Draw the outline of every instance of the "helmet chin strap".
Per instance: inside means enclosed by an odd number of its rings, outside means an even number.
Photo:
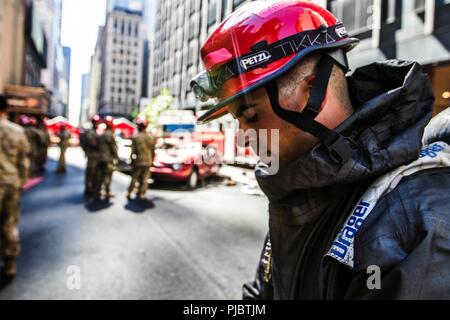
[[[275,113],[281,118],[302,130],[311,134],[320,140],[328,150],[330,156],[334,162],[342,165],[351,159],[355,152],[357,147],[355,142],[351,139],[343,136],[337,132],[329,129],[315,120],[321,111],[321,106],[324,100],[332,71],[333,67],[336,62],[330,55],[323,54],[318,64],[318,71],[311,92],[309,100],[305,108],[302,112],[298,112],[287,110],[281,107],[279,101],[279,93],[277,81],[273,80],[264,86],[271,101],[270,102]]]

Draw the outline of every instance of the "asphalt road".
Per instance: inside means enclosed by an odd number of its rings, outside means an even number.
[[[104,202],[90,203],[83,197],[84,160],[79,149],[71,149],[68,155],[69,170],[65,176],[58,176],[53,173],[57,163],[49,161],[44,181],[26,192],[22,200],[20,230],[22,242],[22,251],[18,263],[18,275],[12,284],[0,290],[0,299],[147,299],[241,299],[241,285],[253,277],[267,227],[267,200],[263,197],[242,194],[240,186],[228,187],[219,181],[213,181],[195,191],[186,191],[176,186],[157,187],[149,192],[150,203],[127,202],[125,194],[130,178],[120,172],[114,175],[113,190],[117,197],[109,204]],[[51,150],[53,157],[57,156],[56,150]]]

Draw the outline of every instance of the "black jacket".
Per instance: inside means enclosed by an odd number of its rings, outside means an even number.
[[[259,184],[269,199],[269,230],[272,249],[272,279],[269,284],[263,281],[263,264],[259,266],[255,281],[244,286],[244,299],[362,299],[366,298],[399,299],[450,298],[450,169],[438,169],[423,171],[404,179],[394,191],[381,198],[357,235],[354,246],[355,253],[353,270],[326,256],[328,251],[356,203],[364,192],[377,177],[398,167],[415,161],[424,143],[450,140],[449,112],[445,112],[433,121],[424,134],[424,129],[430,121],[434,102],[433,91],[426,75],[422,73],[418,64],[412,62],[389,61],[381,63],[375,63],[357,70],[348,80],[352,102],[356,112],[337,129],[344,135],[351,137],[358,143],[358,155],[343,166],[339,166],[330,159],[325,148],[320,144],[294,162],[282,168],[276,176],[267,175],[262,165],[257,168],[256,174]],[[372,265],[380,266],[382,273],[382,289],[370,291],[367,287],[368,274],[366,269]]]

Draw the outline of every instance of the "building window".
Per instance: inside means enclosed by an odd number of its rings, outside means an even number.
[[[391,23],[395,22],[396,18],[396,13],[397,15],[396,8],[396,0],[387,0],[386,9],[386,23]]]
[[[333,13],[338,19],[344,23],[349,33],[349,34],[353,35],[362,33],[371,29],[373,25],[373,19],[374,5],[373,0],[335,0],[330,2],[330,8]]]
[[[196,0],[188,0],[186,3],[190,10],[189,13],[190,17],[191,16],[194,14],[196,7],[196,3],[195,5]]]
[[[221,17],[222,22],[226,17],[227,15],[227,13],[229,0],[222,0]]]
[[[217,3],[217,0],[211,0],[210,3],[209,7],[208,20],[208,26],[214,25],[216,22]]]
[[[425,8],[426,0],[414,0],[414,7],[416,11],[420,12],[425,10]]]
[[[233,0],[233,11],[237,9],[244,1],[245,0]]]

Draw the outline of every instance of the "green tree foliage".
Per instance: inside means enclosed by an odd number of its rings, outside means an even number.
[[[164,89],[160,91],[160,95],[152,99],[139,115],[139,117],[144,118],[150,123],[149,129],[161,129],[159,126],[159,118],[162,112],[172,109],[174,101],[173,97],[168,89]]]

